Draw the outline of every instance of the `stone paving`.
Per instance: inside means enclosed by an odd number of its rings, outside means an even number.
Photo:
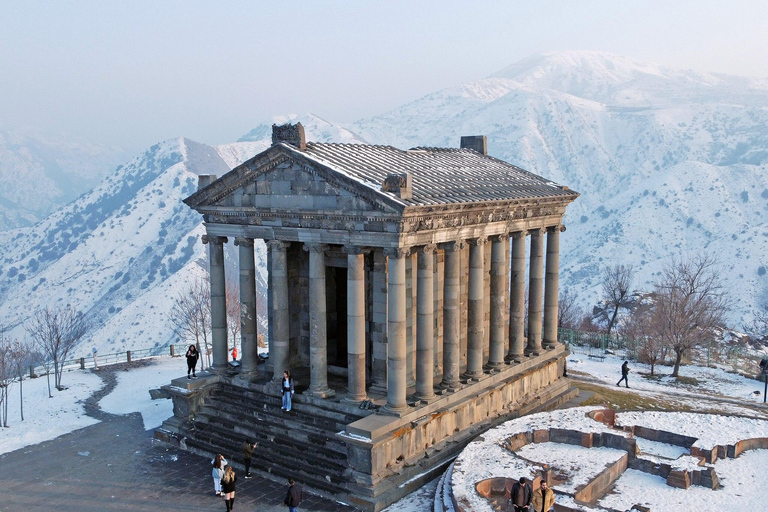
[[[115,381],[111,370],[104,368],[98,372],[106,385],[86,401],[86,412],[102,422],[39,444],[21,449],[0,456],[0,512],[36,511],[79,512],[117,511],[226,511],[223,499],[214,496],[210,460],[157,442],[150,432],[144,431],[141,417],[138,413],[122,416],[108,414],[98,408],[97,401],[114,387]],[[248,480],[238,474],[234,511],[263,512],[288,511],[283,502],[288,482],[277,482],[258,476]],[[353,508],[306,492],[300,510],[323,512],[354,512]]]

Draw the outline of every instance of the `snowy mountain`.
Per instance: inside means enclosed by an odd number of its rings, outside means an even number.
[[[0,230],[32,225],[97,184],[107,175],[110,168],[125,160],[125,154],[118,148],[32,134],[0,130]]]
[[[719,254],[724,279],[731,287],[735,303],[731,318],[736,326],[749,319],[755,298],[768,283],[768,229],[763,218],[768,207],[768,81],[674,70],[621,57],[591,52],[569,52],[532,56],[480,81],[433,93],[386,114],[354,123],[353,130],[370,143],[389,143],[403,148],[419,145],[456,146],[461,135],[488,134],[489,153],[575,189],[583,195],[570,207],[565,220],[568,230],[561,241],[561,286],[569,287],[586,307],[598,301],[601,267],[614,262],[633,263],[639,272],[637,287],[647,289],[655,274],[673,256],[703,251]]]
[[[103,354],[161,346],[178,340],[167,320],[175,296],[196,278],[206,276],[206,248],[199,240],[204,231],[201,216],[182,203],[182,199],[197,190],[197,174],[221,175],[270,146],[272,141],[241,142],[212,147],[182,138],[160,142],[118,168],[93,189],[33,226],[0,233],[0,243],[15,249],[3,254],[0,269],[0,324],[9,329],[10,335],[24,340],[24,324],[39,306],[71,304],[88,315],[90,330],[77,355],[85,355],[93,345]],[[256,243],[257,288],[263,318],[266,309],[266,249],[263,243]],[[313,140],[327,140],[326,133],[331,125],[311,115],[296,118],[307,125],[307,135]],[[237,251],[232,240],[226,245],[227,277],[237,284]],[[344,130],[330,134],[349,133]]]

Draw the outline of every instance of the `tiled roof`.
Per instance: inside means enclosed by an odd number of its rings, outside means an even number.
[[[558,197],[573,200],[578,194],[548,180],[503,161],[466,149],[454,149],[421,147],[406,151],[388,146],[307,142],[306,150],[300,151],[292,146],[286,146],[323,165],[379,190],[388,174],[409,172],[412,177],[412,199],[400,199],[396,194],[384,192],[407,206],[411,206],[522,199],[530,199]]]

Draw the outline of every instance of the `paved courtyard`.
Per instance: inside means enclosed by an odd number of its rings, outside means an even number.
[[[0,512],[42,512],[163,511],[226,511],[223,499],[214,496],[210,460],[155,441],[150,432],[144,431],[142,419],[138,413],[122,416],[106,414],[93,405],[114,387],[114,376],[107,372],[100,372],[106,386],[86,402],[87,414],[99,418],[101,422],[43,443],[0,455]],[[283,504],[288,482],[277,482],[257,476],[247,481],[239,474],[235,503],[235,511],[284,512],[288,509]],[[350,507],[306,493],[301,511],[355,511]]]

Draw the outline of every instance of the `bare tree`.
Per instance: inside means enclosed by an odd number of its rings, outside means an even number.
[[[210,308],[210,291],[207,279],[199,278],[178,293],[174,300],[172,308],[168,315],[168,319],[177,334],[186,340],[193,340],[199,353],[204,355],[210,367],[209,334],[211,329]],[[204,369],[204,361],[202,356],[200,359],[201,369]],[[201,350],[201,343],[205,350]]]
[[[662,336],[656,327],[658,323],[655,317],[656,311],[653,304],[639,303],[626,323],[623,330],[630,346],[630,343],[636,352],[639,361],[650,365],[651,375],[655,375],[655,366],[664,361],[668,350]]]
[[[13,349],[11,341],[5,334],[4,330],[0,330],[0,425],[7,428],[8,426],[8,412],[9,390],[13,380],[13,374],[12,353]]]
[[[634,277],[634,269],[632,265],[625,265],[617,264],[605,268],[603,272],[602,281],[602,288],[604,301],[606,309],[607,331],[610,334],[615,325],[619,310],[622,308],[627,308],[630,304],[629,297]]]
[[[87,323],[83,314],[70,305],[65,307],[53,308],[47,307],[36,311],[27,325],[26,328],[40,352],[53,362],[54,372],[54,385],[59,390],[63,389],[62,384],[63,364],[70,352],[87,332]]]
[[[225,292],[227,316],[227,329],[232,342],[231,346],[236,348],[239,344],[238,342],[241,329],[241,307],[239,287],[228,281]]]
[[[723,325],[725,313],[728,309],[728,301],[716,269],[716,259],[707,255],[693,257],[689,260],[681,260],[670,263],[662,272],[662,276],[655,286],[654,329],[665,344],[667,343],[676,356],[672,376],[677,378],[683,355],[698,344],[708,342],[715,334],[715,329]]]
[[[24,421],[23,407],[23,383],[26,366],[30,359],[30,351],[28,346],[16,340],[13,344],[11,361],[14,378],[18,380],[19,386],[20,410],[20,417],[21,421]]]
[[[560,293],[558,304],[558,328],[576,329],[579,325],[584,315],[583,311],[576,305],[576,297],[571,293],[569,289],[566,289]]]

